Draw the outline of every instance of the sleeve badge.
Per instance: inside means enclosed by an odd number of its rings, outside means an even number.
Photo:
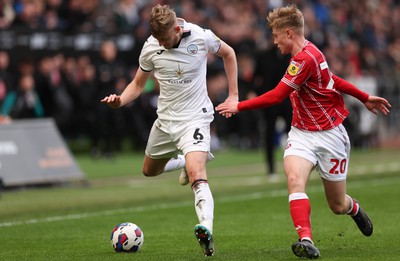
[[[291,61],[287,70],[289,74],[289,75],[294,76],[298,73],[300,65],[300,64],[294,61]]]

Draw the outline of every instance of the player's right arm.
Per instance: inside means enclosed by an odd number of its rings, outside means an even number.
[[[101,102],[106,104],[110,107],[115,109],[123,106],[139,97],[142,92],[149,77],[151,73],[152,72],[148,72],[144,71],[140,68],[139,68],[133,80],[128,84],[124,90],[121,95],[113,94],[107,96],[101,100]]]

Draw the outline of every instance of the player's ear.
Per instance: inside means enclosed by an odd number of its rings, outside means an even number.
[[[290,38],[289,39],[292,37],[293,31],[290,29],[286,29],[285,32],[286,38]]]
[[[174,29],[175,33],[176,33],[180,32],[181,28],[178,24],[177,27],[176,25]]]

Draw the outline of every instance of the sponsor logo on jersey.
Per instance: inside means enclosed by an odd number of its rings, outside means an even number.
[[[297,74],[300,66],[300,64],[294,61],[292,61],[289,66],[288,69],[288,71],[289,75],[294,76]]]
[[[173,70],[175,70],[177,79],[173,79],[169,80],[169,83],[174,84],[181,84],[190,83],[193,81],[190,79],[183,79],[184,75],[184,71],[181,67],[180,63],[178,63],[178,65],[176,69]]]
[[[198,52],[198,48],[197,45],[193,44],[190,44],[189,46],[188,44],[187,51],[189,54],[196,54]]]
[[[156,52],[156,54],[160,55],[166,50],[160,50]]]
[[[181,68],[179,62],[178,64],[178,68],[176,69],[175,70],[177,78],[180,79],[183,77],[183,70]]]

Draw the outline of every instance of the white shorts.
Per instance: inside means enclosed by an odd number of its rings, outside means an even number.
[[[288,136],[286,148],[284,153],[284,157],[291,155],[299,156],[311,162],[316,166],[321,178],[331,181],[340,181],[345,180],[347,175],[350,151],[351,146],[347,132],[342,124],[330,130],[324,131],[317,131],[311,132],[302,130],[292,126]]]
[[[157,119],[154,123],[151,130],[145,152],[147,156],[153,159],[168,158],[175,158],[178,154],[183,153],[185,156],[188,152],[199,151],[210,152],[210,124],[214,117],[207,117],[186,122],[176,121],[165,121]]]

